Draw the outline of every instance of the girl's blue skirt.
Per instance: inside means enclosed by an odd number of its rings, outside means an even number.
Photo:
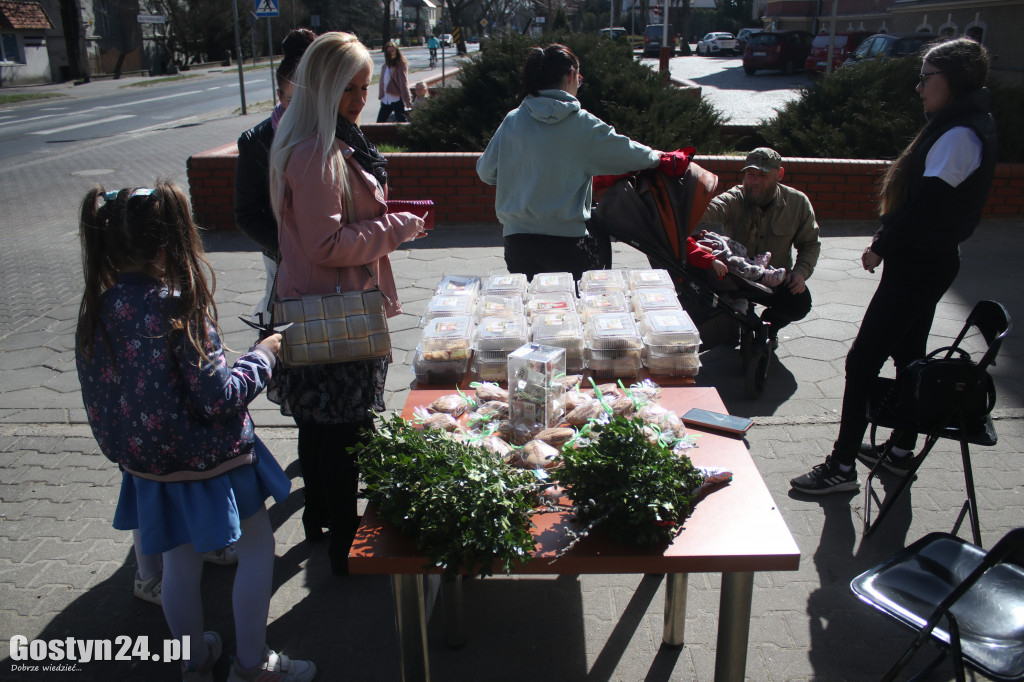
[[[279,503],[287,499],[290,489],[290,480],[265,445],[257,437],[255,445],[256,463],[235,468],[215,478],[197,481],[166,483],[140,478],[124,472],[120,494],[112,526],[119,530],[141,530],[141,551],[145,554],[163,553],[183,544],[191,543],[197,552],[211,551],[235,542],[241,537],[240,522],[259,511],[269,496]]]

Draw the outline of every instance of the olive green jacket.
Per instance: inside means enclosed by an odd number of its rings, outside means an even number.
[[[765,208],[748,206],[743,198],[742,186],[738,185],[714,198],[705,213],[695,231],[708,230],[734,239],[746,248],[750,257],[769,251],[773,254],[769,265],[802,275],[805,280],[810,278],[820,254],[819,228],[810,201],[804,193],[779,183],[775,200]],[[794,264],[792,251],[796,249],[796,260]]]

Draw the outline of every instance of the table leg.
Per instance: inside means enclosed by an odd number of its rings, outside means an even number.
[[[717,640],[715,672],[715,682],[740,682],[744,681],[753,587],[753,572],[728,572],[722,574],[718,633]]]
[[[427,648],[427,633],[424,600],[424,587],[423,576],[418,574],[392,575],[400,660],[400,665],[403,682],[429,682],[429,664]]]
[[[443,607],[445,644],[451,648],[462,648],[467,642],[464,620],[463,580],[462,575],[445,575],[442,580],[441,596]]]
[[[665,608],[664,613],[663,642],[670,646],[682,646],[684,642],[684,634],[688,581],[688,574],[684,573],[666,574]]]

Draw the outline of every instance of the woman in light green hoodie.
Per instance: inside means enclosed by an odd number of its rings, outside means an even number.
[[[524,273],[528,279],[541,272],[571,272],[578,281],[584,271],[611,267],[611,248],[607,237],[589,235],[587,229],[592,201],[592,180],[594,175],[614,175],[658,166],[661,153],[616,133],[614,129],[582,108],[575,96],[583,80],[576,55],[562,44],[531,48],[523,67],[522,105],[508,113],[477,163],[478,176],[487,184],[496,185],[496,214],[503,227],[505,262],[510,273]]]

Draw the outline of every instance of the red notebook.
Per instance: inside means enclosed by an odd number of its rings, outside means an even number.
[[[424,219],[425,224],[424,229],[429,230],[433,229],[434,225],[434,202],[431,200],[412,200],[390,199],[387,202],[387,209],[389,213],[400,212],[411,212]]]

